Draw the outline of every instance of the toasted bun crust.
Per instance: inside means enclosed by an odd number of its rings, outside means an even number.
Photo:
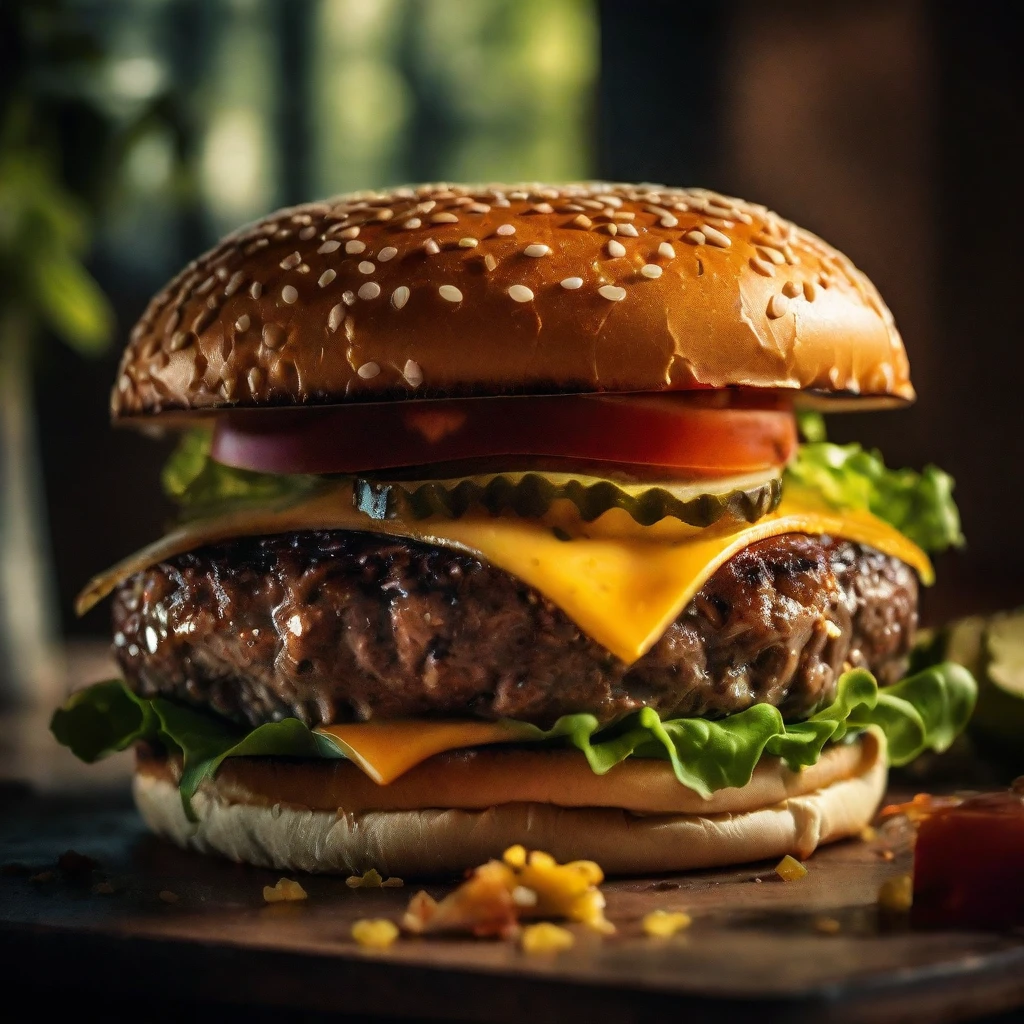
[[[645,762],[643,774],[614,779],[628,761],[586,789],[579,774],[562,786],[562,762],[540,771],[535,760],[502,763],[506,791],[491,805],[485,801],[495,795],[493,777],[455,774],[449,786],[431,798],[428,785],[441,782],[446,762],[421,775],[410,790],[376,786],[383,798],[369,802],[354,792],[352,804],[378,803],[377,810],[335,805],[337,775],[319,772],[331,763],[290,764],[280,761],[270,774],[262,769],[271,759],[230,759],[214,783],[205,785],[194,801],[199,823],[187,822],[169,763],[151,760],[141,761],[134,782],[135,800],[149,828],[182,846],[260,866],[317,872],[362,872],[373,866],[385,874],[416,876],[457,873],[498,855],[513,842],[546,850],[561,860],[593,858],[610,874],[637,874],[686,870],[773,858],[788,853],[806,857],[820,844],[853,835],[869,822],[883,795],[886,779],[885,746],[880,734],[868,731],[856,745],[831,749],[814,769],[798,774],[767,758],[746,788],[720,791],[708,802],[678,784],[665,762]],[[669,806],[669,781],[679,794],[671,811],[639,811],[611,803],[617,799],[632,805]],[[295,802],[295,785],[308,784],[308,800]],[[601,784],[606,780],[619,788],[601,795]]]
[[[907,357],[890,313],[867,278],[840,252],[765,208],[703,190],[593,183],[563,186],[428,186],[350,195],[280,211],[236,233],[191,264],[152,301],[132,334],[111,400],[115,419],[164,411],[515,394],[666,391],[735,386],[809,390],[885,401],[913,399]]]

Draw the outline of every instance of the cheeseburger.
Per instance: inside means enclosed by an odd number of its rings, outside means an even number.
[[[75,693],[53,718],[53,733],[84,760],[135,747],[134,799],[151,829],[181,845],[279,869],[419,875],[461,871],[518,842],[564,858],[594,858],[613,873],[671,871],[798,854],[861,830],[883,796],[887,766],[948,745],[972,711],[975,683],[963,668],[943,664],[907,676],[920,586],[933,582],[929,554],[961,542],[950,479],[938,469],[890,471],[878,453],[825,441],[820,412],[905,405],[914,398],[904,346],[879,293],[842,253],[763,207],[703,190],[593,183],[562,186],[430,186],[361,193],[283,210],[232,235],[184,269],[151,303],[132,333],[111,398],[115,424],[182,435],[163,480],[180,513],[166,536],[91,581],[79,610],[113,595],[114,649],[123,677]]]

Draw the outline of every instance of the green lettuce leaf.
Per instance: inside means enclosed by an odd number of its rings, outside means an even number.
[[[275,474],[236,469],[214,461],[210,455],[212,436],[208,430],[198,429],[184,433],[162,472],[163,491],[180,507],[183,519],[211,516],[228,509],[246,505],[256,506],[298,500],[313,492],[321,483],[320,478],[310,475]]]
[[[931,464],[920,473],[907,469],[893,470],[886,467],[879,452],[864,450],[859,444],[839,445],[824,442],[802,444],[786,470],[783,486],[802,487],[816,492],[827,502],[835,507],[865,509],[889,523],[923,549],[934,553],[963,545],[959,514],[952,496],[954,483],[950,476]]]
[[[146,699],[137,695],[118,679],[96,684],[73,694],[53,716],[50,728],[56,739],[88,764],[142,741],[156,743],[183,756],[183,772],[179,787],[187,817],[194,819],[191,799],[203,781],[213,776],[225,758],[238,756],[343,757],[343,752],[330,738],[313,732],[297,718],[267,723],[247,732],[233,723],[163,698]]]
[[[835,701],[805,721],[786,724],[777,709],[763,703],[717,721],[692,718],[663,720],[649,707],[603,730],[592,714],[563,715],[549,731],[521,722],[512,723],[517,742],[572,746],[581,751],[596,774],[602,775],[630,756],[669,760],[679,782],[706,798],[719,789],[746,785],[762,755],[779,756],[793,771],[816,763],[825,746],[874,725],[887,736],[890,763],[904,765],[927,749],[944,751],[966,724],[974,707],[977,687],[971,674],[959,665],[944,662],[881,690],[870,672],[855,669],[840,677]],[[192,816],[191,799],[204,780],[212,778],[225,758],[243,756],[344,757],[332,738],[312,731],[295,718],[266,724],[248,732],[229,722],[162,698],[141,698],[116,679],[76,692],[53,716],[51,729],[58,741],[89,763],[141,740],[158,743],[184,757],[180,788],[187,815]]]

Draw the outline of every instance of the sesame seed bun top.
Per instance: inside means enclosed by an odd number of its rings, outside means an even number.
[[[765,208],[699,189],[588,183],[559,186],[428,186],[355,194],[283,210],[237,232],[191,264],[154,298],[131,334],[111,400],[115,419],[165,411],[512,394],[668,391],[735,386],[806,391],[885,402],[913,399],[907,357],[890,313],[869,280],[840,252]]]

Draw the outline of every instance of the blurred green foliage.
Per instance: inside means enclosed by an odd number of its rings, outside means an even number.
[[[113,314],[108,301],[83,263],[89,242],[88,202],[101,173],[109,133],[103,130],[101,117],[85,98],[79,82],[97,65],[100,54],[96,41],[78,27],[64,0],[5,0],[0,6],[0,324],[18,324],[17,332],[10,326],[0,334],[0,346],[16,334],[33,334],[43,325],[81,352],[91,354],[102,350],[111,341]],[[90,138],[92,145],[75,145],[74,174],[69,174],[61,144],[62,137]]]

